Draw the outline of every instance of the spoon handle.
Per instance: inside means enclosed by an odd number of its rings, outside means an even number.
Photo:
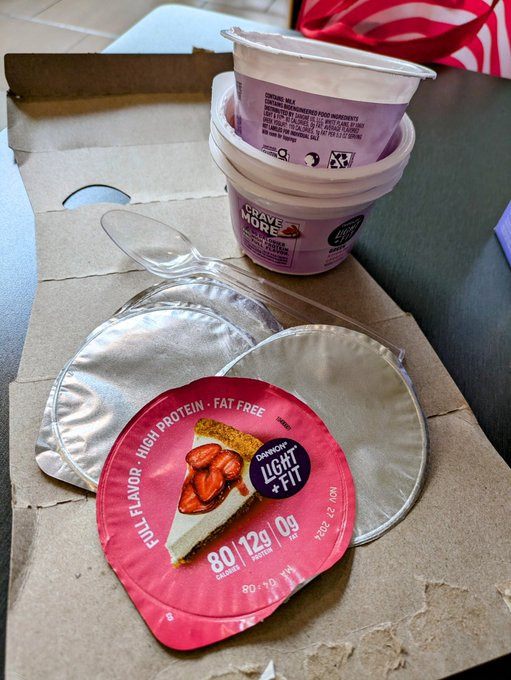
[[[319,324],[339,324],[365,334],[369,335],[391,350],[401,363],[404,358],[404,350],[348,316],[300,294],[292,291],[268,279],[246,270],[236,265],[213,258],[200,257],[198,261],[204,271],[212,275],[220,277],[223,281],[234,285],[251,296],[256,298],[270,307],[276,308],[292,317],[291,322],[298,320],[308,323]]]

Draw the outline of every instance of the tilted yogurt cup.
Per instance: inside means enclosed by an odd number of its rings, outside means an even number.
[[[223,36],[234,42],[234,67],[236,78],[236,132],[249,144],[284,161],[320,168],[342,169],[364,165],[378,160],[397,127],[410,100],[422,79],[435,78],[437,74],[430,69],[410,62],[372,53],[322,42],[268,33],[246,32],[238,28],[222,31]]]
[[[340,172],[326,168],[312,168],[292,163],[286,163],[259,150],[244,141],[235,131],[233,126],[234,114],[234,75],[231,71],[216,76],[213,81],[210,132],[215,143],[237,170],[245,177],[261,185],[281,192],[301,196],[335,196],[359,194],[385,184],[400,177],[409,160],[415,141],[415,131],[411,119],[405,113],[382,158],[374,163],[358,167],[353,167]]]

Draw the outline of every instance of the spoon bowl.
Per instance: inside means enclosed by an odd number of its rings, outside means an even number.
[[[104,230],[119,248],[149,271],[164,278],[189,270],[190,265],[199,263],[203,259],[191,242],[183,233],[159,221],[140,214],[125,210],[110,210],[101,217],[101,224]]]

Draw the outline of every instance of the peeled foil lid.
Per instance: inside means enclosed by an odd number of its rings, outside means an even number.
[[[408,375],[390,350],[367,336],[338,326],[308,325],[285,330],[270,337],[232,361],[221,371],[220,375],[255,378],[274,384],[301,399],[319,415],[344,451],[354,480],[356,495],[355,526],[351,545],[359,545],[377,538],[401,520],[412,507],[420,492],[426,471],[428,444],[426,423]]]
[[[77,486],[92,490],[96,489],[104,461],[121,429],[140,408],[163,391],[215,373],[229,361],[281,327],[265,306],[218,282],[206,279],[181,279],[152,287],[129,302],[113,317],[90,334],[76,354],[63,368],[52,387],[46,407],[36,448],[38,464],[47,474]]]
[[[106,557],[149,628],[161,643],[180,650],[197,649],[241,632],[265,619],[305,584],[338,562],[350,544],[355,511],[355,493],[349,468],[343,452],[322,421],[306,404],[276,387],[260,381],[225,377],[209,377],[166,392],[147,404],[123,430],[107,458],[99,484],[96,506],[99,537]],[[228,451],[242,462],[229,480],[213,465],[219,454],[222,459]],[[211,476],[217,478],[206,481],[213,503],[201,504],[198,479]],[[193,406],[187,414],[170,419],[184,405]],[[147,433],[156,432],[151,446],[147,446]],[[287,426],[293,430],[293,438],[288,437]],[[205,675],[190,673],[190,678]]]
[[[206,305],[210,308],[250,334],[256,342],[260,342],[271,334],[280,331],[282,327],[264,304],[242,294],[224,282],[204,277],[190,277],[163,282],[145,290],[127,303],[119,311],[119,315],[130,309],[145,309],[176,302],[183,302],[200,305]]]

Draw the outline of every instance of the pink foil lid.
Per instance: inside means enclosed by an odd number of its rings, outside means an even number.
[[[100,479],[97,500],[97,520],[100,539],[107,558],[148,626],[160,642],[176,649],[193,649],[228,637],[261,622],[304,584],[339,561],[349,545],[354,523],[355,497],[351,475],[343,452],[318,416],[304,403],[279,388],[254,379],[210,377],[164,393],[146,405],[125,427],[109,454]],[[251,462],[245,461],[241,479],[247,486],[249,505],[220,527],[229,509],[245,503],[238,488],[232,488],[216,509],[194,515],[178,511],[184,483],[197,471],[184,459],[191,449],[208,441],[220,441],[220,447],[243,453],[244,444],[237,445],[232,433],[256,443]],[[174,567],[172,563],[178,561],[180,540],[196,531],[196,539],[210,531],[209,537],[186,562]]]

